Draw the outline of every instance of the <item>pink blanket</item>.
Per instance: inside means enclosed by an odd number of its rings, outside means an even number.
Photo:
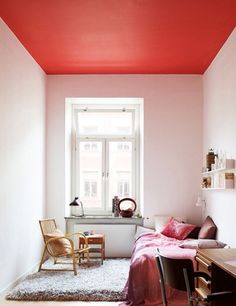
[[[196,254],[196,250],[184,249],[180,248],[179,245],[182,241],[172,238],[167,237],[161,234],[154,232],[156,233],[146,233],[141,235],[136,241],[132,254],[129,275],[125,288],[126,296],[127,300],[123,303],[121,305],[137,306],[142,305],[148,306],[161,304],[162,302],[158,271],[155,257],[157,256],[157,249],[158,247],[162,255],[167,256],[171,256],[175,258],[189,258],[193,260]],[[167,291],[169,302],[177,300],[180,301],[186,301],[186,293],[167,288]]]

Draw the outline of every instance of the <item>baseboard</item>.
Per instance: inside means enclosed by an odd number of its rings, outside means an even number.
[[[4,288],[0,288],[0,298],[4,298],[7,293],[8,292],[12,289],[23,279],[29,274],[37,271],[39,266],[40,261],[39,263],[38,261],[38,263],[33,265],[33,267],[32,267],[21,275],[14,281],[9,284],[5,287]]]

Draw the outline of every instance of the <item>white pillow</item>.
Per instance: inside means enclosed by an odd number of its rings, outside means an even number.
[[[179,245],[181,248],[194,249],[199,249],[216,248],[223,248],[227,245],[226,244],[217,240],[211,239],[195,239],[193,240],[187,240],[183,242]]]
[[[142,226],[138,226],[137,224],[136,228],[135,239],[136,240],[141,234],[146,233],[154,232],[156,230],[148,228]]]
[[[173,216],[161,215],[156,215],[155,214],[154,219],[155,230],[160,233],[164,228],[165,226]],[[187,221],[185,217],[174,217],[177,221],[181,222],[185,222]]]

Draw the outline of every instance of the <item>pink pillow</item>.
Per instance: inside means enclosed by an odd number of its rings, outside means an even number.
[[[204,222],[203,223],[198,235],[198,239],[215,239],[216,233],[217,228],[215,224],[210,216],[207,216]]]
[[[211,239],[195,239],[191,240],[187,240],[183,242],[179,245],[181,248],[196,249],[220,248],[224,248],[226,245],[226,244],[217,240]]]
[[[196,225],[185,223],[180,222],[173,218],[171,218],[162,231],[161,234],[163,234],[168,237],[175,238],[179,240],[182,240],[186,238],[195,227],[196,229]]]

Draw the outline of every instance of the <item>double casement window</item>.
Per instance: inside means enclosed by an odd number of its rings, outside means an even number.
[[[136,148],[138,140],[137,120],[137,112],[134,107],[126,108],[117,106],[112,108],[104,107],[76,107],[73,112],[74,116],[74,143],[73,184],[74,194],[79,196],[84,206],[85,213],[90,214],[111,214],[112,210],[112,200],[115,195],[121,198],[128,197],[137,198],[137,183],[136,176],[138,173],[138,156]]]

